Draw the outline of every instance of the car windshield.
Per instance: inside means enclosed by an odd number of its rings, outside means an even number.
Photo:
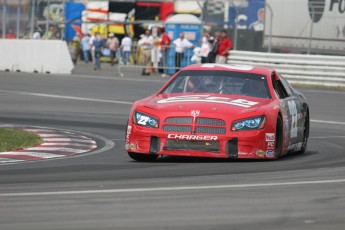
[[[227,94],[231,95],[232,94],[243,95],[262,98],[271,98],[268,88],[266,77],[263,75],[239,72],[221,71],[208,71],[196,70],[194,71],[182,71],[169,83],[161,92],[162,94],[181,93],[206,93]]]

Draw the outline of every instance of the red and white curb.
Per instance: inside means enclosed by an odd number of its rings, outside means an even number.
[[[73,156],[86,153],[91,151],[97,148],[97,144],[95,140],[92,139],[81,134],[65,130],[54,129],[33,127],[17,127],[15,126],[11,128],[15,128],[20,129],[34,133],[42,137],[43,142],[40,146],[32,147],[21,150],[5,152],[0,152],[0,164],[9,163],[13,163],[29,161],[35,161],[47,159],[66,157]]]

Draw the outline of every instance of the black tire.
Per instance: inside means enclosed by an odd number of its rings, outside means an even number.
[[[143,154],[141,154],[133,152],[128,152],[129,157],[136,161],[143,162],[151,162],[155,161],[158,157],[159,155]]]
[[[280,115],[278,115],[276,127],[276,135],[275,140],[276,144],[275,151],[277,159],[281,154],[282,152],[283,140],[283,124],[282,119]]]
[[[307,148],[308,141],[309,135],[310,124],[309,113],[307,113],[305,120],[304,129],[303,140],[301,150],[300,150],[295,153],[300,154],[306,153],[305,152]]]

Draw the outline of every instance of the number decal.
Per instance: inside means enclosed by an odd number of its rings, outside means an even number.
[[[143,125],[145,126],[149,120],[149,117],[145,116],[141,116],[138,121],[138,124]]]
[[[289,110],[291,117],[291,123],[290,138],[294,138],[297,137],[298,128],[297,127],[297,109],[295,101],[288,101]]]

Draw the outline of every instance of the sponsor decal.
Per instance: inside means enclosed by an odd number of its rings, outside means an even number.
[[[128,140],[131,133],[132,127],[133,126],[128,126],[127,128],[127,132],[126,139]]]
[[[200,110],[193,110],[192,109],[191,114],[194,118],[200,115]]]
[[[275,152],[271,150],[270,150],[266,151],[265,157],[266,156],[268,158],[274,158],[275,156]]]
[[[295,102],[296,101],[288,101],[289,113],[290,111],[291,119],[290,136],[290,138],[294,138],[297,137],[298,131],[297,123],[298,119],[297,114],[298,114],[297,110],[297,106]]]
[[[233,100],[229,98],[223,97],[218,97],[207,95],[185,95],[187,96],[183,96],[171,97],[166,99],[158,100],[157,103],[160,104],[170,103],[191,102],[199,102],[216,103],[232,105],[247,108],[249,108],[257,104],[258,104],[258,102],[245,100],[246,99],[239,99]]]
[[[274,141],[270,141],[268,142],[267,143],[267,149],[272,149],[270,150],[274,149],[275,145],[275,142]]]
[[[275,141],[275,133],[266,133],[265,136],[265,140],[268,142]]]
[[[168,134],[168,139],[172,139],[187,140],[198,140],[211,141],[215,141],[219,138],[217,136],[201,135],[186,135],[172,134]]]
[[[133,126],[128,125],[127,130],[125,144],[125,149],[128,150],[129,148],[129,137],[131,133],[132,127]]]
[[[262,150],[258,150],[256,153],[257,156],[260,157],[264,157],[265,155],[265,151]]]
[[[303,143],[304,142],[300,142],[296,144],[295,151],[300,151],[302,149]]]

